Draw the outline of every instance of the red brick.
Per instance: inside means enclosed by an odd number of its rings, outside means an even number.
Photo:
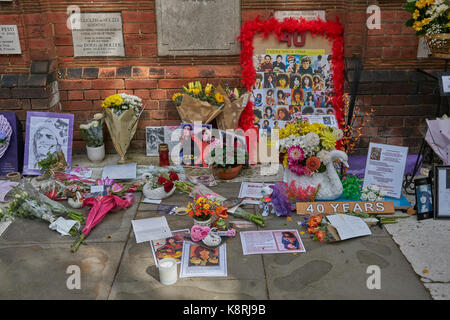
[[[134,34],[139,33],[140,27],[138,23],[124,23],[123,26],[123,33],[126,34]]]
[[[156,34],[130,34],[126,35],[125,33],[124,37],[125,45],[147,44],[156,44],[157,38],[156,39]]]
[[[83,98],[83,91],[75,90],[71,90],[69,91],[68,92],[68,100],[82,100]]]
[[[142,45],[141,47],[142,53],[142,57],[156,56],[157,54],[157,49],[156,45]]]
[[[180,79],[160,79],[162,80],[158,80],[158,87],[161,88],[170,89],[175,88],[179,88],[179,89],[188,82],[188,80]]]
[[[161,100],[166,98],[166,90],[156,89],[150,91],[150,95],[151,99],[157,100]]]
[[[393,36],[391,37],[393,46],[399,47],[412,46],[414,46],[417,50],[417,43],[418,39],[417,36],[413,35],[409,36]]]
[[[149,67],[133,67],[132,70],[132,78],[148,78],[149,74]]]
[[[381,23],[390,22],[395,22],[397,12],[395,11],[393,11],[381,10]]]
[[[143,23],[140,25],[140,29],[141,33],[146,34],[152,33],[156,33],[156,24],[154,23]]]
[[[39,25],[43,24],[47,22],[47,16],[44,14],[38,13],[35,13],[31,14],[24,14],[22,15],[25,25]]]
[[[123,89],[124,87],[124,80],[120,79],[103,79],[101,80],[91,80],[92,82],[92,88],[95,89]]]
[[[91,110],[92,108],[92,102],[90,101],[85,100],[83,101],[71,101],[63,102],[61,103],[63,111],[82,111]]]
[[[183,66],[182,68],[182,72],[183,78],[195,78],[199,76],[198,66]]]
[[[167,112],[164,111],[154,110],[150,112],[150,113],[151,118],[158,120],[162,120],[167,119]]]
[[[73,56],[73,47],[71,46],[60,46],[56,48],[57,56],[62,57],[69,57]]]
[[[100,99],[100,91],[98,90],[85,90],[84,93],[84,98],[88,100],[93,100]]]
[[[164,78],[165,76],[165,72],[166,72],[164,67],[149,67],[149,71],[148,74],[149,78],[155,79],[160,78]]]
[[[123,23],[132,22],[137,22],[139,19],[139,12],[135,11],[122,11],[122,19]]]
[[[365,11],[350,11],[347,15],[348,22],[365,22],[367,18],[366,15]]]
[[[199,76],[203,78],[209,78],[214,77],[216,76],[215,71],[215,70],[214,66],[200,66],[198,67],[199,71]]]
[[[389,48],[385,47],[387,48],[383,48],[383,58],[400,58],[401,56],[401,49],[399,48]]]
[[[58,80],[58,86],[60,90],[64,90],[83,89],[90,89],[92,86],[91,80]]]
[[[142,99],[149,99],[150,97],[150,95],[149,90],[144,89],[140,89],[138,90],[134,90],[134,93],[133,94],[141,98]]]
[[[181,67],[177,66],[178,67],[166,67],[165,72],[165,77],[168,78],[181,78],[182,71]]]
[[[140,22],[155,22],[156,20],[155,12],[153,11],[148,11],[144,12],[139,12],[139,18]]]
[[[55,45],[59,46],[63,46],[68,45],[72,46],[73,44],[72,36],[70,35],[60,35],[54,37],[54,41]]]
[[[114,78],[116,75],[116,68],[114,67],[106,67],[102,68],[100,68],[99,67],[98,78]]]
[[[215,75],[218,77],[231,77],[232,75],[231,67],[229,66],[224,66],[220,65],[215,67]]]
[[[111,90],[111,89],[109,90],[102,90],[98,91],[100,92],[100,98],[103,99],[104,99],[111,95],[116,94],[116,90]]]
[[[385,24],[384,27],[386,36],[387,35],[394,35],[398,34],[398,35],[402,33],[402,29],[403,25],[401,24]]]
[[[131,80],[127,79],[126,81],[125,79],[125,88],[128,89],[145,89],[156,88],[157,82],[157,80],[143,80],[139,79],[135,80]]]
[[[141,47],[137,45],[133,46],[125,46],[125,51],[126,57],[140,57],[141,55]]]

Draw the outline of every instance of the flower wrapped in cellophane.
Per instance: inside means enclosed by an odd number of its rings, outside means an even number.
[[[183,91],[176,93],[172,96],[172,100],[175,104],[182,122],[187,123],[191,123],[200,122],[204,124],[208,124],[213,120],[221,113],[224,102],[224,98],[222,94],[216,91],[213,85],[208,83],[204,89],[199,81],[194,82],[189,82],[188,87],[182,86]]]
[[[125,155],[129,147],[131,141],[136,131],[139,119],[144,109],[142,106],[142,99],[136,96],[123,93],[115,94],[108,97],[103,101],[102,106],[105,112],[105,121],[115,148],[120,157],[119,163],[125,163]]]
[[[341,129],[326,126],[321,123],[310,123],[298,118],[296,121],[288,123],[285,128],[280,130],[280,158],[284,167],[287,168],[297,175],[310,175],[316,172],[324,172],[327,166],[331,161],[330,151],[335,150],[337,141],[343,138],[343,133]]]

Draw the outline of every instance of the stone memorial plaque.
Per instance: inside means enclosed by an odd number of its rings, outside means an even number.
[[[23,166],[23,160],[24,146],[22,132],[22,127],[20,122],[14,112],[0,112],[0,115],[3,115],[7,120],[12,129],[12,133],[10,139],[9,145],[2,157],[0,157],[0,176],[6,176],[7,173],[14,172],[22,172]]]
[[[305,19],[306,20],[315,20],[319,17],[322,21],[326,21],[326,19],[325,10],[309,10],[305,11],[277,11],[274,13],[274,17],[279,20],[281,21],[289,17],[295,18],[297,19],[301,17]]]
[[[240,10],[240,0],[156,0],[156,10],[158,41],[158,54],[163,56],[168,55],[181,56],[230,55],[235,55],[240,53],[240,46],[236,39],[240,32],[241,17]]]
[[[17,25],[0,25],[0,54],[22,54],[21,49],[19,37],[18,32]]]
[[[117,12],[118,13],[80,13],[78,23],[74,23],[72,29],[72,33],[75,57],[92,56],[125,56],[122,25],[121,13]]]

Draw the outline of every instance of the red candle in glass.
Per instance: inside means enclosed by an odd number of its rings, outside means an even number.
[[[165,167],[169,166],[169,149],[167,144],[160,144],[158,148],[159,156],[159,164],[161,167]]]

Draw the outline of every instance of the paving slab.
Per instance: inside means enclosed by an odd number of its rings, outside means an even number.
[[[429,292],[414,273],[411,267],[387,232],[377,226],[371,227],[372,235],[333,243],[322,243],[312,240],[304,227],[298,227],[299,232],[305,232],[300,235],[307,253],[291,254],[269,254],[263,255],[264,267],[266,271],[269,295],[270,299],[386,299],[430,299]],[[293,215],[291,222],[271,215],[267,220],[267,229],[294,229],[300,216]],[[380,268],[381,289],[368,289],[367,280],[372,274],[367,273],[368,267],[374,265]]]
[[[99,243],[82,246],[78,252],[74,254],[67,245],[60,243],[58,244],[0,245],[0,280],[1,286],[0,299],[20,300],[25,299],[42,300],[55,300],[106,299],[109,294],[120,260],[124,245],[120,243]],[[70,276],[74,275],[73,271],[67,274],[67,271],[69,266],[78,266],[80,273],[80,289],[68,289],[67,282]]]

